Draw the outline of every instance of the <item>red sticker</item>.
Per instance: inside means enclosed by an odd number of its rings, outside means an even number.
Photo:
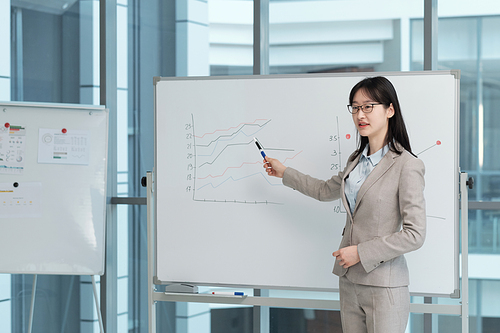
[[[437,145],[441,145],[441,141],[437,141],[436,143]]]
[[[350,133],[349,135],[348,133],[346,136],[347,139],[350,139],[351,137]]]
[[[62,133],[65,133],[63,134],[67,133],[67,129],[65,128],[63,128],[62,131]]]
[[[6,122],[8,123],[5,123],[5,127],[8,128],[10,127],[10,123]]]

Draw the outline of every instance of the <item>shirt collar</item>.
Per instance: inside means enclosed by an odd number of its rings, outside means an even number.
[[[389,149],[389,145],[387,145],[383,147],[379,150],[373,154],[369,156],[367,156],[369,145],[366,145],[361,157],[367,160],[371,163],[373,167],[375,167],[385,155]]]

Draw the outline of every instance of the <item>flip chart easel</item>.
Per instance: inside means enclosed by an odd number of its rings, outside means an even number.
[[[96,293],[95,275],[104,275],[105,225],[108,123],[108,110],[103,106],[68,104],[13,102],[0,102],[0,252],[10,254],[3,258],[0,264],[0,273],[15,274],[33,274],[33,283],[29,322],[29,332],[32,328],[38,274],[65,275],[91,275],[95,298],[102,332],[102,320]]]
[[[36,293],[37,279],[39,275],[35,274],[33,276],[32,293],[30,305],[29,319],[28,326],[28,333],[32,332],[34,312]],[[95,277],[93,274],[91,277],[93,289],[93,294],[99,322],[100,332],[103,333],[105,332],[103,327],[102,314],[100,308],[99,301],[97,295],[98,295]]]

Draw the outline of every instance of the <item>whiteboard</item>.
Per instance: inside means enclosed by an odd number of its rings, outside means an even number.
[[[61,104],[0,102],[0,252],[2,256],[0,263],[0,273],[26,274],[104,275],[105,215],[107,156],[108,111],[105,107]]]
[[[268,177],[262,166],[262,158],[253,141],[256,136],[270,157],[278,158],[287,165],[318,178],[327,179],[344,168],[351,153],[355,150],[357,133],[347,106],[350,89],[366,76],[385,75],[396,87],[410,137],[412,149],[425,163],[426,173],[427,239],[422,249],[406,255],[410,271],[410,290],[413,294],[434,295],[453,295],[458,288],[458,141],[459,74],[453,70],[432,72],[353,73],[346,74],[183,78],[155,78],[155,139],[156,279],[157,283],[189,283],[199,285],[243,286],[272,289],[338,290],[338,278],[332,274],[334,259],[331,254],[338,249],[346,216],[341,200],[327,203],[316,201],[282,185],[281,179]]]

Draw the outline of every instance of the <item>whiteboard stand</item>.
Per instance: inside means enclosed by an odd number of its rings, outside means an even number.
[[[68,314],[69,306],[71,298],[71,292],[73,289],[75,277],[74,274],[71,278],[71,280],[70,284],[68,288],[68,295],[64,309],[65,309],[63,317],[63,321],[61,325],[61,333],[64,333],[64,328],[65,330]]]
[[[153,225],[152,224],[154,219],[153,214],[153,200],[152,196],[153,192],[153,181],[152,172],[147,172],[146,183],[142,179],[142,185],[147,187],[147,232],[148,254],[148,309],[149,333],[156,333],[156,302],[154,299],[154,295],[156,291],[153,281],[154,275],[154,264],[155,260],[154,253],[154,239],[155,241]]]
[[[37,274],[34,274],[33,279],[32,292],[30,310],[29,320],[28,327],[28,333],[32,333],[34,310],[36,290],[37,280]],[[92,281],[94,298],[96,307],[97,314],[99,322],[100,332],[104,333],[103,323],[102,319],[102,315],[97,295],[97,288],[94,274],[91,277]],[[64,331],[64,322],[61,331]],[[72,279],[71,285],[73,285],[73,281]],[[63,319],[65,323],[66,318]],[[70,290],[71,292],[71,287]],[[68,302],[67,305],[68,307]],[[66,313],[65,316],[66,317]]]
[[[37,274],[34,274],[33,277],[32,292],[30,310],[29,320],[28,329],[28,333],[30,333],[32,332],[32,328],[34,312],[34,307],[36,291],[37,278]]]
[[[101,332],[104,332],[94,275],[104,275],[105,257],[105,242],[106,188],[108,145],[109,110],[102,106],[74,104],[18,102],[0,102],[0,116],[4,125],[0,141],[11,137],[10,130],[19,133],[13,150],[20,152],[12,166],[2,161],[0,167],[14,170],[21,173],[2,173],[2,184],[10,183],[18,188],[19,174],[23,175],[20,189],[26,189],[16,194],[34,203],[33,210],[13,210],[0,220],[0,253],[14,253],[0,262],[0,273],[15,274],[33,274],[33,280],[28,329],[28,333],[32,332],[38,274],[65,275],[91,275]],[[61,328],[64,331],[73,280],[70,286]],[[59,152],[65,152],[64,158],[60,157]],[[17,223],[11,223],[10,218],[15,218]],[[23,234],[22,238],[10,237]],[[87,242],[91,233],[94,238]]]
[[[97,288],[96,284],[95,277],[94,275],[91,276],[94,294],[94,297],[96,308],[97,313],[99,322],[100,330],[101,333],[105,333],[104,332],[102,317],[101,311],[98,298]]]
[[[469,290],[468,285],[469,281],[468,274],[468,189],[473,189],[473,179],[468,177],[468,173],[460,173],[461,218],[461,246],[462,254],[461,258],[462,264],[462,279],[461,283],[462,291],[462,300],[461,304],[462,312],[462,333],[469,333]]]

